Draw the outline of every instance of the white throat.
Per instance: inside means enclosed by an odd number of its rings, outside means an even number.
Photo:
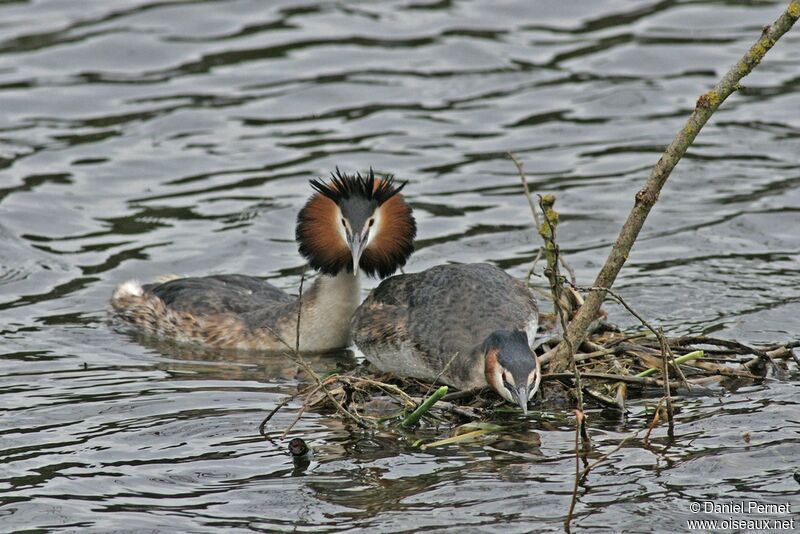
[[[328,350],[332,347],[347,347],[350,343],[350,324],[353,313],[360,303],[361,299],[360,273],[354,274],[343,270],[335,276],[319,275],[308,292],[304,293],[301,317],[301,351],[319,351]]]

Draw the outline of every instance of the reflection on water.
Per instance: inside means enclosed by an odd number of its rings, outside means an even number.
[[[781,10],[781,2],[401,2],[120,1],[9,3],[0,4],[0,307],[3,341],[0,407],[0,512],[8,530],[145,531],[459,530],[518,532],[559,530],[572,495],[574,421],[567,410],[496,414],[506,432],[495,442],[420,450],[412,443],[444,438],[450,429],[431,426],[406,435],[361,432],[324,413],[307,413],[291,433],[313,445],[315,458],[305,469],[296,468],[280,436],[300,408],[292,403],[269,423],[266,441],[256,430],[265,413],[308,381],[293,363],[278,355],[216,352],[154,344],[113,331],[104,320],[113,284],[132,277],[145,281],[163,274],[250,273],[296,292],[302,263],[293,240],[293,220],[308,193],[307,180],[334,169],[390,172],[411,184],[405,189],[419,222],[418,250],[407,267],[416,271],[444,261],[491,261],[522,277],[539,245],[507,150],[521,157],[535,191],[556,193],[563,216],[562,245],[581,280],[592,280],[632,202],[632,195],[701,94]],[[800,311],[797,156],[800,119],[786,110],[799,109],[796,31],[783,39],[712,120],[670,180],[617,285],[638,310],[673,333],[703,332],[755,342],[796,338]],[[585,529],[685,531],[691,501],[752,499],[800,505],[792,472],[799,467],[796,370],[792,377],[683,399],[673,442],[658,429],[649,447],[634,438],[581,482],[574,526]],[[622,419],[596,410],[589,413],[598,457],[647,423],[650,400],[642,400]],[[318,372],[351,367],[357,358],[348,353],[312,358]],[[612,317],[629,321],[613,304]]]

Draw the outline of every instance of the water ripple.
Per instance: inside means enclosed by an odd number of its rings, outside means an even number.
[[[463,446],[420,452],[413,440],[441,438],[445,429],[427,428],[412,436],[366,435],[325,414],[307,413],[293,431],[315,445],[316,459],[306,471],[293,467],[279,436],[299,412],[294,402],[271,422],[267,441],[255,430],[265,413],[307,382],[295,364],[278,357],[205,351],[144,340],[112,330],[105,322],[107,299],[116,282],[175,273],[243,272],[260,275],[294,292],[303,263],[294,245],[294,217],[308,195],[307,181],[335,168],[389,172],[410,183],[404,192],[416,211],[420,235],[409,271],[448,261],[491,261],[522,277],[540,246],[508,150],[521,157],[534,191],[557,193],[561,247],[583,283],[592,280],[649,170],[696,102],[782,8],[778,2],[501,2],[416,1],[355,3],[236,0],[158,1],[122,0],[115,2],[7,2],[0,4],[0,151],[2,222],[0,237],[0,312],[3,316],[0,391],[1,514],[6,528],[98,532],[120,529],[163,531],[381,531],[440,530],[523,531],[560,529],[573,487],[573,424],[565,412],[534,412],[530,419],[499,414],[511,434],[537,438],[523,448]],[[672,175],[617,282],[618,290],[643,314],[672,333],[710,332],[751,342],[774,342],[797,336],[800,179],[797,172],[798,105],[797,35],[790,32],[717,113]],[[719,498],[796,503],[799,429],[796,371],[790,382],[770,379],[758,386],[681,398],[674,442],[657,429],[650,446],[634,438],[581,482],[574,526],[586,530],[685,531],[689,501]],[[622,420],[589,410],[598,456],[647,424],[652,401],[642,398]],[[318,372],[355,365],[352,353],[312,358]],[[633,326],[622,310],[608,304],[613,317]]]

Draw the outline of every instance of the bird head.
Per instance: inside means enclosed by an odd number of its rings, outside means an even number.
[[[367,176],[343,174],[337,168],[329,181],[311,180],[311,185],[315,192],[298,215],[296,234],[300,252],[307,259],[312,267],[326,274],[335,275],[345,269],[357,275],[359,268],[369,275],[388,276],[404,264],[414,249],[413,240],[416,234],[416,224],[410,208],[405,202],[400,192],[406,184],[396,184],[393,177],[376,178],[371,168]]]
[[[526,415],[528,401],[538,389],[541,378],[541,368],[539,360],[531,351],[526,332],[517,330],[513,331],[498,330],[489,335],[484,342],[483,347],[485,362],[484,370],[487,384],[506,400],[519,406]]]

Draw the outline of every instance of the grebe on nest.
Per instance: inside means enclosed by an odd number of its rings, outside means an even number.
[[[401,376],[441,382],[463,390],[487,385],[508,401],[518,405],[527,414],[527,403],[538,388],[541,377],[540,363],[530,348],[538,325],[538,310],[536,300],[527,286],[496,267],[486,264],[440,265],[419,273],[392,276],[379,284],[356,311],[353,318],[353,337],[356,345],[379,370]]]
[[[299,250],[311,267],[322,272],[302,296],[299,350],[306,352],[325,351],[348,346],[350,341],[350,325],[352,314],[360,302],[359,269],[372,276],[386,277],[404,264],[412,252],[416,226],[411,210],[400,193],[406,183],[396,184],[392,176],[376,179],[371,168],[368,176],[342,174],[337,169],[329,181],[313,180],[309,183],[315,191],[298,215],[296,233]],[[299,299],[256,277],[235,274],[171,279],[167,282],[142,285],[135,281],[129,281],[117,286],[111,300],[114,316],[144,333],[185,343],[196,343],[222,348],[280,351],[295,345]]]

